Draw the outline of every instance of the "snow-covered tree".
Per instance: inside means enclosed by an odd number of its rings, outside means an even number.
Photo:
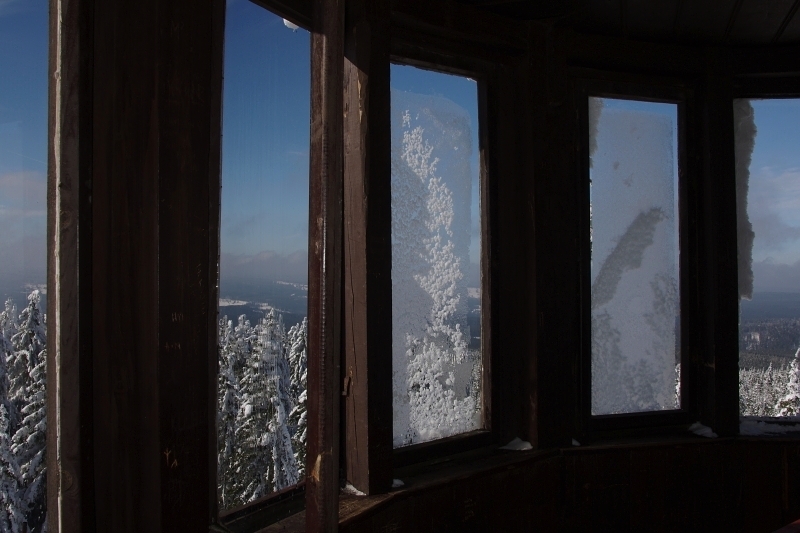
[[[783,397],[779,399],[775,408],[777,412],[777,416],[796,416],[800,415],[800,348],[798,348],[788,370],[788,378],[785,385],[785,393]]]
[[[292,394],[296,399],[294,407],[289,416],[289,426],[292,433],[292,447],[298,470],[298,478],[303,479],[305,472],[307,425],[307,335],[308,323],[305,317],[302,322],[297,324],[291,328],[287,335],[289,342],[289,362],[291,370],[292,388]]]
[[[21,311],[16,331],[10,339],[15,352],[8,362],[10,381],[10,396],[20,409],[27,402],[28,390],[32,383],[32,375],[35,368],[39,365],[42,352],[46,345],[46,330],[45,319],[40,309],[41,296],[39,290],[33,290],[28,297],[28,305]]]
[[[46,438],[46,354],[43,349],[39,354],[38,362],[31,372],[31,379],[25,404],[21,411],[22,421],[12,440],[12,450],[19,466],[20,478],[20,497],[25,513],[29,531],[39,531],[44,524],[46,513],[46,458],[45,454]]]
[[[20,490],[19,486],[20,474],[17,459],[12,452],[9,421],[5,405],[0,404],[0,532],[18,533],[22,531],[22,527],[25,521],[24,505],[20,500]]]
[[[231,499],[232,477],[230,470],[236,445],[236,427],[240,401],[239,385],[242,368],[242,351],[240,351],[232,322],[225,317],[219,323],[219,355],[217,427],[218,437],[218,482],[220,491],[219,495],[223,508],[229,507],[228,503]],[[243,325],[244,316],[239,319],[240,329]]]

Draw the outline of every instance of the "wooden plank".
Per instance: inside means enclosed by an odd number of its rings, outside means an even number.
[[[313,10],[313,29],[311,39],[311,135],[310,154],[309,278],[308,439],[307,443],[306,524],[308,532],[336,532],[338,524],[339,456],[339,431],[341,386],[340,359],[341,353],[342,276],[343,140],[343,62],[344,2],[340,0],[315,0]]]
[[[694,46],[636,41],[615,37],[606,37],[569,32],[565,32],[565,42],[570,65],[630,72],[647,72],[660,75],[700,73],[705,69],[704,59]]]
[[[527,44],[527,24],[523,21],[505,17],[459,4],[452,0],[429,2],[422,0],[393,0],[392,5],[392,14],[393,24],[413,29],[422,34],[440,34],[451,42],[460,41],[467,43],[476,43],[483,47],[503,49],[509,52],[526,50]]]
[[[683,40],[714,42],[721,42],[725,37],[728,22],[738,0],[722,0],[706,1],[684,1],[680,17],[676,23],[676,36]]]
[[[163,531],[198,531],[209,527],[216,467],[216,448],[208,445],[215,433],[216,396],[208,384],[216,382],[216,367],[209,364],[209,357],[216,359],[216,303],[219,209],[219,161],[221,130],[222,22],[223,1],[207,2],[200,6],[191,0],[175,0],[159,4],[158,81],[159,96],[158,207],[158,364],[159,424],[152,429],[158,431],[161,505],[160,525]]]
[[[48,530],[53,532],[74,533],[94,531],[94,483],[92,455],[92,419],[91,282],[91,248],[78,243],[91,241],[91,83],[91,12],[94,3],[89,0],[52,0],[50,7],[50,59],[48,154],[48,243],[48,286],[51,290],[47,312],[49,317],[47,426],[47,469],[49,473],[47,486]]]
[[[385,0],[357,0],[347,4],[345,37],[344,110],[344,305],[345,342],[343,391],[345,407],[344,424],[346,434],[345,461],[347,479],[363,493],[372,494],[388,491],[391,486],[392,422],[391,367],[392,336],[391,295],[391,151],[389,73],[389,3]]]
[[[792,8],[795,0],[772,0],[768,2],[763,2],[759,0],[744,0],[737,17],[731,29],[729,37],[734,42],[740,43],[767,44],[771,42]]]
[[[96,529],[119,532],[161,531],[161,511],[160,462],[155,459],[161,454],[158,430],[158,274],[158,127],[158,3],[152,0],[133,3],[112,0],[94,5],[93,177],[92,182],[93,229],[92,248],[92,303],[94,415],[94,457],[96,477]]]

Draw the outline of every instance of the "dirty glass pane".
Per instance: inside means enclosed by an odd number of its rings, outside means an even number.
[[[247,0],[227,1],[225,34],[220,257],[218,416],[218,496],[221,510],[231,509],[299,483],[304,478],[306,426],[308,179],[310,95],[310,34]]]
[[[46,350],[46,204],[48,83],[48,0],[0,1],[0,228],[0,248],[2,255],[0,262],[0,421],[0,531],[42,531],[46,517]]]
[[[739,273],[740,315],[739,339],[740,413],[744,416],[775,417],[797,417],[800,413],[800,152],[800,99],[740,100],[734,100]],[[759,432],[759,426],[750,424],[742,427],[743,432]]]
[[[438,439],[481,428],[481,385],[482,373],[481,340],[481,228],[477,96],[477,85],[475,80],[394,64],[391,71],[392,201],[393,443],[397,447]]]
[[[590,148],[591,292],[591,414],[598,415],[677,409],[680,405],[679,389],[680,337],[679,258],[677,143],[677,104],[591,97],[589,101]]]

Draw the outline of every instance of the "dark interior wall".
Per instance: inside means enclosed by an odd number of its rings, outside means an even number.
[[[343,506],[358,505],[359,511],[344,515],[340,527],[343,533],[386,531],[399,532],[486,532],[490,531],[599,532],[771,532],[800,517],[800,444],[796,441],[721,440],[563,449],[550,452],[510,452],[524,456],[512,459],[507,455],[495,458],[495,464],[476,471],[460,465],[438,479],[431,475],[405,479],[408,486],[370,507],[345,499]]]

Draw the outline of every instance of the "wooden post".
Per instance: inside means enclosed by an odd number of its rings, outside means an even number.
[[[335,532],[338,527],[339,454],[341,324],[343,173],[342,153],[344,0],[314,0],[312,34],[310,198],[309,231],[309,307],[308,410],[306,504],[306,531],[311,532]]]
[[[391,291],[391,145],[389,43],[389,3],[385,0],[355,0],[348,2],[346,16],[344,79],[344,263],[345,345],[343,378],[345,403],[344,415],[346,431],[345,470],[348,481],[367,494],[388,491],[391,485],[392,451],[391,341],[392,337]]]

